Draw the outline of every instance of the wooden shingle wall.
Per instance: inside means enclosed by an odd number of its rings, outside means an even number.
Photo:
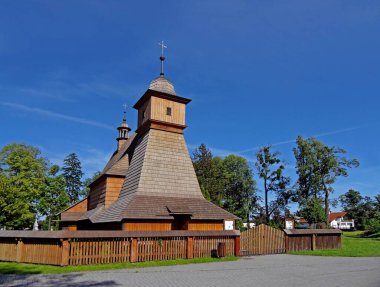
[[[190,198],[201,198],[202,196],[196,176],[188,151],[183,134],[172,133],[153,129],[148,132],[148,139],[144,155],[143,163],[140,177],[139,184],[136,188],[140,195],[149,195],[166,196]]]

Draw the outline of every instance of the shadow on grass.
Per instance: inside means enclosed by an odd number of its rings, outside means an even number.
[[[112,286],[121,286],[112,280],[81,280],[82,274],[75,273],[77,274],[66,274],[36,275],[19,275],[21,274],[2,275],[0,278],[0,286],[17,287],[25,286],[32,287],[41,287],[39,286],[50,287],[56,286],[65,287],[71,287],[78,286],[89,287]]]
[[[380,238],[380,232],[374,233],[370,233],[363,231],[345,231],[344,234],[345,237],[364,239],[369,238],[371,239],[375,239]]]
[[[371,234],[369,234],[365,235],[365,238],[377,239],[380,240],[380,232],[377,233]]]
[[[2,263],[4,264],[0,264],[0,274],[38,274],[42,273],[39,266],[34,266],[30,264],[26,265],[27,264],[6,263]]]

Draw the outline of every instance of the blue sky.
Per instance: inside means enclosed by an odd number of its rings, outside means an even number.
[[[165,74],[174,84],[178,94],[194,100],[188,105],[186,139],[190,149],[204,142],[217,155],[236,153],[253,160],[258,147],[272,143],[288,164],[288,173],[294,176],[294,162],[292,150],[296,136],[316,136],[325,143],[346,149],[349,157],[357,158],[361,163],[360,167],[351,171],[348,178],[338,180],[335,186],[335,197],[352,187],[371,197],[380,191],[380,1],[303,1],[113,1],[12,1],[2,0],[0,6],[0,146],[13,142],[26,143],[38,146],[47,157],[59,165],[68,153],[75,152],[79,155],[87,175],[101,169],[116,146],[116,128],[121,121],[123,104],[133,105],[146,90],[151,80],[159,74],[159,40],[167,42]],[[136,112],[129,107],[127,116],[130,127],[136,129]]]

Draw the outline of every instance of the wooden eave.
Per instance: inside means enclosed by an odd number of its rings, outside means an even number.
[[[125,175],[116,174],[108,173],[107,172],[100,175],[100,176],[96,178],[93,182],[92,182],[87,186],[91,187],[96,184],[98,183],[105,178],[109,176],[113,177],[124,178],[125,178]]]
[[[137,134],[142,136],[143,135],[150,129],[155,129],[167,131],[182,134],[184,129],[188,126],[172,123],[167,122],[151,119],[147,119],[144,123],[140,125],[136,131]]]
[[[133,108],[138,109],[147,101],[149,97],[154,96],[160,98],[169,100],[180,103],[187,104],[192,101],[190,100],[192,99],[184,98],[179,96],[173,95],[167,93],[156,91],[149,89],[144,93],[144,94],[136,103],[133,107]]]

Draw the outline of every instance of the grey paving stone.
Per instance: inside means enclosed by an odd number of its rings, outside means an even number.
[[[164,287],[198,287],[207,286],[214,287],[249,286],[264,286],[309,287],[333,287],[337,286],[352,287],[380,287],[380,258],[360,258],[324,257],[281,255],[271,255],[242,258],[240,261],[161,267],[138,269],[116,270],[76,273],[57,275],[3,275],[0,279],[0,286],[29,286],[33,287],[56,286],[71,287],[75,286],[92,287],[99,286]]]

